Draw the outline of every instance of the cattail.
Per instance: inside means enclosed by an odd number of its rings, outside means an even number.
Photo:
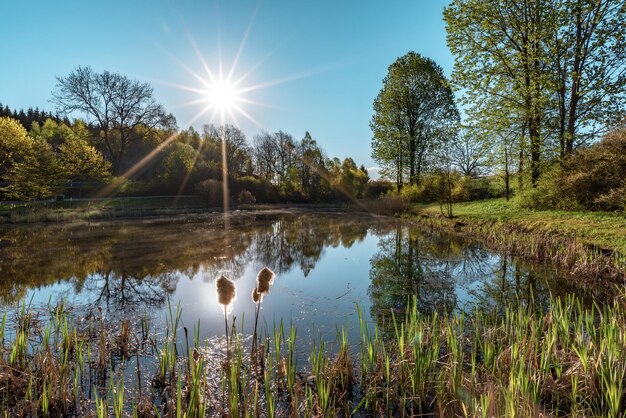
[[[258,292],[262,294],[265,293],[269,293],[270,286],[274,283],[275,274],[272,270],[265,266],[257,275],[257,286]]]
[[[222,276],[217,279],[215,284],[217,299],[218,303],[223,307],[225,313],[229,313],[232,309],[232,304],[235,299],[236,295],[236,287],[234,281],[222,275]]]
[[[252,299],[254,303],[258,303],[262,302],[262,295],[258,290],[256,287],[253,290],[252,295]]]

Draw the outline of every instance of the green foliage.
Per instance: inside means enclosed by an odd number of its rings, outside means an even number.
[[[7,198],[18,200],[28,200],[48,197],[59,190],[60,175],[58,162],[51,147],[44,141],[39,139],[35,140],[28,136],[24,128],[15,120],[2,117],[0,121],[0,179],[10,184],[1,189]]]
[[[346,158],[341,165],[336,183],[337,187],[346,197],[355,198],[364,198],[367,194],[368,182],[369,178],[367,172],[363,169],[357,168],[356,163],[350,158]]]
[[[223,203],[223,183],[220,181],[212,179],[208,179],[196,184],[194,191],[196,195],[198,195],[208,199],[209,205],[217,206],[221,206]]]
[[[419,183],[421,175],[425,170],[430,152],[442,141],[448,140],[459,117],[452,91],[440,66],[430,59],[413,52],[409,52],[395,61],[389,68],[388,73],[383,82],[383,87],[374,102],[374,113],[370,125],[373,132],[372,147],[372,156],[382,167],[381,173],[388,178],[395,179],[399,190],[407,178],[409,184]]]
[[[500,137],[509,136],[507,142],[515,141],[520,169],[530,170],[532,182],[536,185],[543,161],[570,156],[576,148],[592,140],[610,124],[623,118],[626,80],[626,68],[623,64],[626,54],[626,26],[622,23],[626,10],[626,3],[618,0],[587,1],[583,0],[512,1],[454,0],[445,8],[444,17],[446,24],[448,45],[455,59],[452,81],[463,94],[462,99],[471,120],[485,131]]]
[[[183,186],[189,175],[192,169],[197,156],[197,151],[191,146],[180,142],[176,142],[167,147],[163,161],[163,167],[161,173],[161,179],[164,184],[174,192]]]
[[[626,127],[622,127],[608,134],[603,141],[579,152],[568,159],[562,164],[556,164],[542,176],[535,190],[528,190],[521,194],[519,200],[519,206],[538,209],[586,210],[626,211]]]
[[[266,203],[278,201],[278,189],[268,181],[266,179],[252,176],[246,176],[233,180],[231,190],[234,194],[244,190],[249,191],[254,197],[257,202],[262,202]]]
[[[64,181],[93,181],[100,182],[109,178],[111,163],[105,160],[101,153],[89,144],[90,134],[84,123],[78,119],[71,127],[48,118],[40,129],[38,124],[34,123],[30,133],[32,137],[44,140],[55,150]]]

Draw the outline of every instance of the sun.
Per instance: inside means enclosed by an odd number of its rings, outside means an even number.
[[[243,99],[233,84],[227,81],[221,80],[209,85],[205,93],[208,104],[212,110],[219,111],[232,112]]]

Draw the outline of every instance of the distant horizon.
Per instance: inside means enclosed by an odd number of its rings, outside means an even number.
[[[256,124],[243,117],[224,121],[241,127],[249,142],[262,130],[273,132],[282,130],[301,140],[307,130],[330,157],[351,158],[359,165],[363,164],[374,178],[378,177],[377,167],[370,155],[372,102],[380,89],[388,67],[400,56],[411,50],[433,59],[450,75],[453,59],[446,45],[442,10],[447,2],[434,3],[403,1],[392,6],[368,4],[294,4],[272,1],[199,4],[193,1],[174,4],[164,0],[152,3],[149,11],[141,4],[125,5],[118,1],[101,5],[87,5],[74,1],[55,6],[42,2],[36,6],[16,4],[9,5],[13,18],[0,28],[0,35],[11,41],[0,44],[0,54],[13,57],[12,65],[3,69],[0,79],[0,102],[14,109],[38,108],[47,111],[56,111],[50,100],[58,76],[63,77],[78,66],[90,66],[96,71],[112,71],[151,84],[157,101],[176,117],[179,129],[185,129],[200,109],[197,105],[184,105],[197,99],[197,94],[174,86],[199,87],[200,83],[191,73],[206,76],[200,56],[204,57],[209,67],[218,71],[220,45],[225,73],[239,53],[238,64],[233,74],[234,79],[250,72],[242,86],[268,85],[246,94],[246,99],[262,104],[245,104],[245,110],[256,120]],[[198,131],[211,122],[209,115],[190,124]],[[100,20],[117,22],[112,26],[92,24],[95,15]],[[42,51],[41,45],[55,45]]]

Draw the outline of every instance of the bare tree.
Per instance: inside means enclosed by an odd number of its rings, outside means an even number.
[[[131,143],[144,137],[156,128],[169,128],[175,126],[175,118],[153,99],[153,90],[150,84],[132,80],[121,74],[109,72],[96,73],[89,67],[78,67],[65,77],[58,77],[52,100],[57,107],[58,111],[66,115],[76,113],[88,118],[89,122],[98,130],[97,140],[102,143],[102,148],[111,160],[115,174],[119,174],[124,168],[124,154]]]
[[[276,173],[276,169],[275,164],[277,160],[277,149],[275,145],[273,135],[265,131],[263,131],[254,137],[253,153],[257,170],[260,175],[269,181],[273,181]]]
[[[459,135],[455,137],[450,145],[450,159],[453,165],[457,167],[463,175],[470,176],[474,176],[479,175],[481,170],[487,163],[487,158],[491,150],[492,146],[491,142],[484,136],[480,135],[474,130],[466,127],[460,131]]]

